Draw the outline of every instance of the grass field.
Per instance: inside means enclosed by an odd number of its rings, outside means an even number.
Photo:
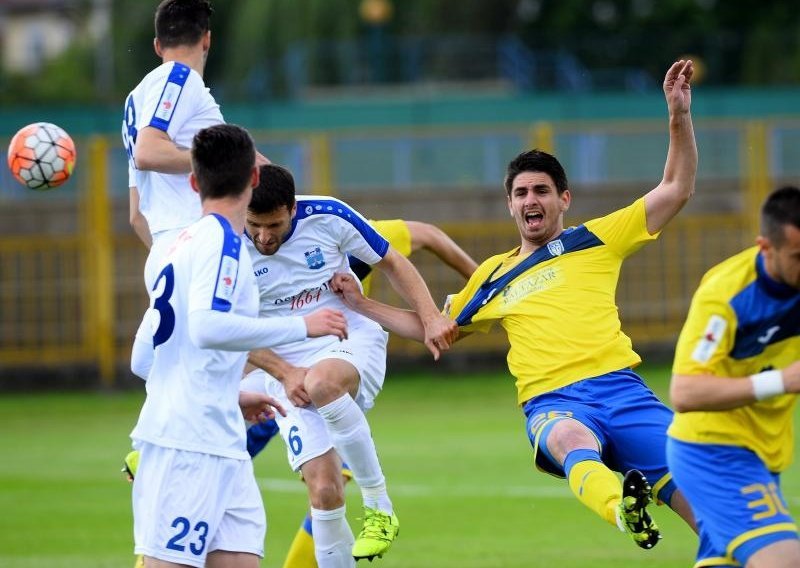
[[[373,565],[379,568],[483,568],[537,566],[617,568],[621,566],[690,567],[695,550],[694,535],[665,507],[654,512],[665,538],[653,551],[640,551],[628,538],[594,516],[573,498],[566,484],[534,470],[522,416],[516,407],[512,378],[500,373],[459,377],[428,374],[390,376],[370,418],[391,493],[401,521],[402,532],[391,553]],[[121,567],[132,566],[132,527],[128,486],[119,470],[129,442],[128,436],[143,399],[143,392],[0,395],[0,566],[6,568]],[[304,487],[287,468],[283,444],[276,440],[256,461],[256,472],[263,489],[269,524],[265,567],[279,567],[305,509]],[[663,397],[668,380],[665,368],[641,369],[653,388]],[[348,488],[348,511],[352,526],[356,527],[360,499],[356,487]],[[784,488],[790,500],[799,493],[800,479],[794,467],[785,477]]]

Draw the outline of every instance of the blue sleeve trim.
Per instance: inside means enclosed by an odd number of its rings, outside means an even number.
[[[175,63],[168,77],[153,116],[150,121],[149,125],[165,132],[168,130],[175,108],[178,103],[186,82],[192,70],[187,66],[179,63]],[[162,109],[161,107],[168,104],[170,108]],[[164,117],[158,115],[163,111]]]
[[[347,204],[338,199],[301,199],[297,201],[297,211],[292,229],[292,233],[297,221],[314,215],[323,214],[334,215],[346,221],[356,229],[378,256],[384,257],[389,249],[389,242],[381,235],[359,214]]]
[[[238,279],[238,266],[242,244],[241,239],[233,230],[228,220],[218,214],[214,213],[211,215],[218,220],[223,230],[224,237],[220,261],[218,267],[217,276],[211,308],[216,311],[229,312],[232,306],[229,298],[236,286]],[[237,272],[234,274],[225,274],[224,272],[232,260]],[[226,292],[223,290],[231,290]]]
[[[604,244],[598,237],[587,229],[584,225],[574,228],[570,228],[562,232],[559,238],[552,240],[532,253],[515,267],[495,280],[491,280],[502,264],[498,265],[479,288],[457,317],[456,322],[460,327],[470,324],[475,314],[495,296],[521,274],[533,267],[559,256],[599,246]]]

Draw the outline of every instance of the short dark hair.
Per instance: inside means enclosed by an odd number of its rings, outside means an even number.
[[[239,126],[228,124],[220,124],[199,130],[194,136],[191,150],[192,170],[199,186],[201,199],[210,198],[237,197],[249,188],[256,155],[254,143],[248,132]]]
[[[162,0],[155,11],[155,34],[162,47],[168,48],[185,45],[195,45],[210,28],[210,17],[213,11],[209,0]]]
[[[250,212],[256,215],[275,212],[281,207],[285,205],[290,212],[295,204],[295,186],[293,176],[287,168],[276,164],[267,164],[260,167],[260,177],[258,185],[254,188],[252,197],[248,208]]]
[[[782,246],[785,240],[785,226],[790,225],[800,229],[800,188],[793,186],[784,186],[774,191],[770,194],[762,207],[761,214],[761,233],[776,247]]]
[[[512,160],[507,166],[504,184],[508,195],[510,196],[513,182],[517,175],[524,172],[541,172],[549,175],[552,179],[555,185],[559,195],[568,189],[568,182],[566,174],[562,166],[554,156],[544,151],[537,149],[533,149],[521,153]]]

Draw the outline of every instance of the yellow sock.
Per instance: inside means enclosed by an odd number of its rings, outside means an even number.
[[[617,527],[616,508],[621,499],[621,484],[617,475],[601,462],[593,460],[578,461],[570,466],[568,479],[571,490],[581,502],[613,526]]]
[[[135,568],[144,568],[144,555],[137,555],[136,557],[136,561],[134,567]]]
[[[312,537],[306,529],[305,526],[301,526],[298,531],[291,545],[283,566],[283,568],[317,568],[317,563],[315,557],[314,542]]]

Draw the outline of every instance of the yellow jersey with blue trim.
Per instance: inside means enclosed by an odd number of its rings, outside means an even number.
[[[737,378],[730,380],[748,380],[750,375],[766,370],[783,368],[800,358],[800,291],[772,279],[766,272],[758,247],[752,247],[724,261],[707,272],[695,294],[676,348],[673,373],[684,375],[712,375]],[[733,445],[749,448],[756,453],[773,473],[782,471],[791,463],[793,451],[793,412],[797,395],[786,394],[725,411],[677,413],[668,431],[669,436],[688,442]]]
[[[369,220],[369,224],[388,241],[390,246],[403,256],[407,258],[411,255],[412,251],[410,230],[405,220],[401,219],[394,219],[390,220]],[[372,278],[371,270],[368,270],[361,281],[364,295],[369,296],[371,292]]]
[[[529,254],[520,256],[519,248],[490,258],[481,264],[462,291],[448,298],[444,312],[454,319],[464,331],[488,331],[495,321],[500,321],[507,334],[510,345],[507,360],[510,372],[515,378],[520,404],[540,394],[560,388],[581,380],[639,364],[642,359],[633,351],[631,341],[622,331],[615,296],[620,269],[624,259],[657,236],[647,232],[644,198],[640,198],[629,206],[576,227],[567,228],[556,238]]]

